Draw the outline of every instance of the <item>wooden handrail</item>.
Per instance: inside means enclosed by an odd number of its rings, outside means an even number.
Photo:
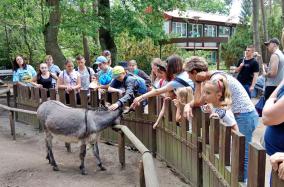
[[[148,187],[157,187],[160,185],[159,184],[156,172],[152,155],[150,152],[138,138],[131,132],[127,126],[121,125],[116,125],[115,124],[114,129],[120,130],[123,134],[127,136],[127,137],[138,150],[142,155],[142,161],[143,165],[141,167],[140,171],[145,173],[143,174],[140,173],[140,177],[144,178],[145,179],[145,183],[142,183],[141,186],[145,185],[144,184]],[[119,150],[119,154],[121,154],[122,150],[121,149],[125,150],[124,149],[124,147],[120,146],[118,147],[122,148]],[[121,159],[123,159],[123,162],[125,162],[125,157]]]

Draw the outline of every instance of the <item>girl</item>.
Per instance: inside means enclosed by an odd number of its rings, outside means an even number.
[[[36,76],[36,72],[34,68],[32,66],[25,63],[23,57],[18,55],[14,60],[13,63],[13,83],[20,85],[26,86],[30,86],[34,85],[32,83],[33,76],[34,78]]]
[[[71,59],[67,59],[65,63],[65,70],[64,70],[59,74],[58,83],[57,81],[58,86],[56,87],[65,89],[66,95],[65,93],[66,99],[66,103],[68,104],[70,103],[69,94],[70,91],[73,90],[75,91],[77,100],[77,104],[80,104],[80,99],[79,90],[81,86],[81,82],[79,73],[78,72],[74,70],[74,65]]]
[[[153,126],[154,130],[164,115],[165,111],[165,101],[172,99],[174,103],[177,108],[176,113],[176,121],[179,122],[181,121],[182,116],[181,107],[185,105],[186,103],[190,102],[193,98],[193,91],[191,87],[184,87],[176,90],[176,92],[173,91],[169,92],[167,97],[165,98],[164,99],[163,106],[156,122]],[[189,130],[191,133],[191,122],[189,122]]]
[[[153,86],[157,89],[163,87],[168,83],[167,79],[166,68],[166,64],[165,62],[161,62],[161,64],[156,64],[157,70],[156,69],[157,80],[156,84]]]
[[[53,88],[52,79],[53,79],[57,80],[58,78],[55,74],[51,73],[48,71],[48,67],[46,63],[41,63],[39,67],[39,70],[36,77],[33,78],[33,81],[36,87],[42,87],[47,89],[52,88]]]
[[[218,118],[228,126],[231,126],[233,130],[238,131],[238,128],[237,123],[231,110],[230,111],[230,106],[232,101],[231,98],[231,94],[226,80],[224,79],[216,79],[214,80],[210,80],[205,82],[202,92],[202,96],[204,100],[207,104],[202,106],[202,110],[207,113],[210,113],[210,118]]]
[[[190,86],[192,89],[194,86],[193,81],[189,79],[187,73],[183,71],[183,63],[182,58],[176,55],[172,55],[166,60],[167,66],[167,79],[169,83],[163,87],[158,89],[152,90],[140,96],[135,98],[130,108],[134,108],[140,104],[140,102],[147,98],[159,95],[182,87],[186,87]]]

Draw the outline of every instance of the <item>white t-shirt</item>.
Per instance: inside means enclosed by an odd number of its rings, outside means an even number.
[[[64,85],[69,86],[76,86],[78,81],[78,77],[80,77],[80,75],[77,71],[73,70],[71,73],[67,73],[65,69],[64,71],[63,71],[59,74],[59,78],[62,80]]]
[[[233,113],[230,109],[228,110],[218,108],[214,108],[213,106],[212,110],[212,114],[213,113],[219,114],[218,115],[220,119],[225,125],[226,126],[232,126],[237,124],[237,122],[236,121]]]
[[[219,74],[219,73],[214,74],[211,78],[211,80],[217,80],[221,73],[221,75],[224,75],[227,79],[228,84],[231,92],[232,102],[232,106],[231,106],[233,114],[234,113],[246,113],[254,111],[255,109],[254,105],[250,99],[246,91],[239,81],[230,75],[229,75],[222,72]]]
[[[80,75],[81,81],[81,90],[88,90],[89,88],[90,82],[91,84],[90,80],[90,76],[94,76],[95,73],[93,69],[91,68],[89,68],[90,72],[90,75],[86,66],[83,71],[82,69],[82,72],[78,67],[78,71]]]

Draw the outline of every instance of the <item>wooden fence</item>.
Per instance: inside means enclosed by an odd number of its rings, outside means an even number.
[[[166,102],[166,108],[164,117],[156,130],[152,128],[161,107],[161,97],[148,99],[148,112],[144,113],[143,107],[139,107],[135,112],[128,114],[124,116],[121,123],[129,128],[154,155],[163,160],[170,166],[192,186],[216,187],[223,186],[239,186],[260,187],[264,186],[265,174],[265,160],[266,156],[265,151],[262,147],[254,143],[250,144],[249,149],[248,181],[247,186],[244,182],[243,175],[244,171],[245,137],[240,133],[231,130],[231,127],[226,126],[217,119],[209,119],[208,115],[201,112],[200,108],[195,108],[193,112],[194,116],[192,122],[192,130],[189,130],[188,121],[184,119],[178,124],[175,120],[175,116],[176,106],[170,101]],[[47,98],[47,90],[43,89],[18,86],[14,88],[15,105],[19,108],[36,110],[40,103],[49,99],[58,99],[65,104],[65,95],[64,90],[58,90],[58,95],[54,89],[50,89],[50,98]],[[70,93],[70,106],[75,107],[99,107],[99,101],[98,92],[92,91],[88,100],[87,91],[80,92],[81,101],[81,105],[76,104],[75,93]],[[103,132],[102,137],[104,140],[116,143],[120,140],[118,135],[112,129],[108,128]],[[277,187],[284,186],[284,181],[280,180],[274,172],[271,181],[272,187]],[[26,116],[18,115],[18,120],[31,124],[38,124],[38,122],[29,115],[28,120]],[[118,94],[105,95],[102,99],[112,103],[118,99]],[[125,144],[132,147],[131,141],[126,141]]]

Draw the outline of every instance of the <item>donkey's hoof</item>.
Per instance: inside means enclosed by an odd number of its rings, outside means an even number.
[[[98,165],[101,171],[106,171],[106,169],[103,165],[102,167],[102,164],[100,164]]]
[[[53,171],[59,171],[59,170],[58,166],[53,166]]]
[[[84,168],[82,171],[81,169],[81,174],[83,175],[87,175],[88,174],[85,170]]]

